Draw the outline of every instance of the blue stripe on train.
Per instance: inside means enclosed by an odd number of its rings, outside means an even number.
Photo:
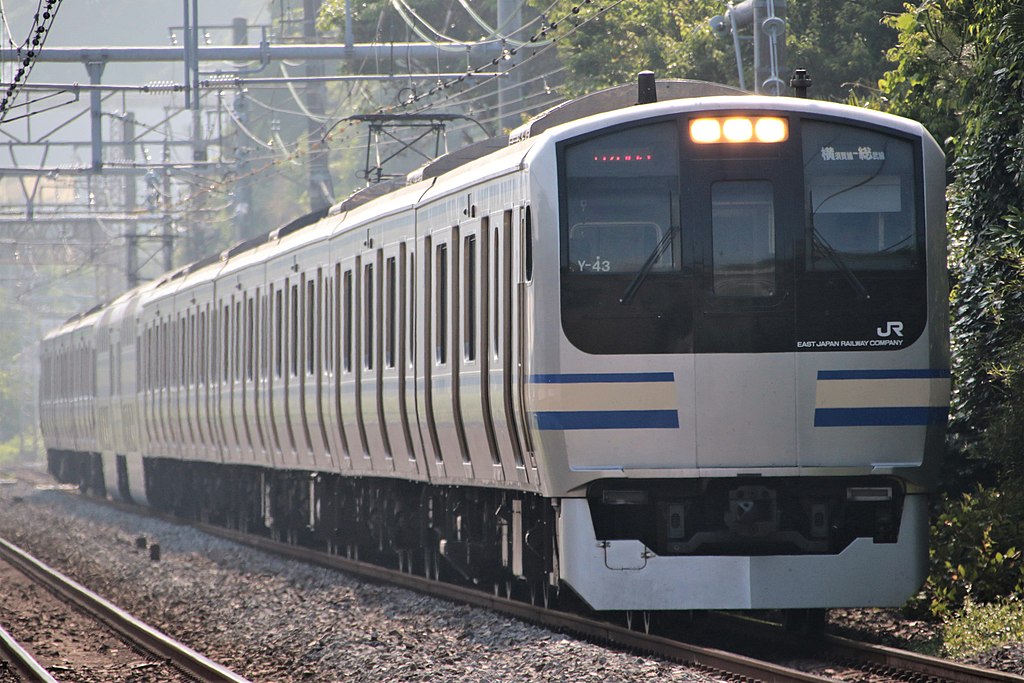
[[[624,410],[620,411],[547,411],[534,413],[538,429],[543,430],[624,429],[677,429],[679,425],[678,412],[674,410]]]
[[[817,380],[850,380],[873,379],[942,379],[950,377],[950,369],[863,369],[861,370],[824,370],[818,371]]]
[[[536,384],[563,384],[586,383],[631,383],[654,382],[674,382],[674,372],[652,372],[650,373],[588,373],[566,374],[536,374],[530,376],[530,382]]]
[[[875,408],[820,408],[815,410],[815,427],[868,426],[912,426],[944,423],[947,419],[948,407],[877,407]]]

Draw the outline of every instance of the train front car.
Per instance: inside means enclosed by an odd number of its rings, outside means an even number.
[[[537,292],[558,290],[558,296],[536,296],[527,394],[548,494],[558,499],[559,575],[597,610],[806,608],[900,605],[923,582],[928,557],[927,494],[933,489],[948,411],[949,375],[944,210],[944,159],[933,139],[916,122],[840,105],[784,98],[718,97],[649,104],[596,116],[551,130],[528,157],[537,245],[533,285]],[[546,236],[554,243],[557,225],[558,250],[539,248]]]

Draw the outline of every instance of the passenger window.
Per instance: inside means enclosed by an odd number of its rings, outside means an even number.
[[[773,190],[769,181],[728,181],[712,183],[712,238],[713,260],[713,291],[716,296],[731,297],[769,297],[775,294],[775,232]]]

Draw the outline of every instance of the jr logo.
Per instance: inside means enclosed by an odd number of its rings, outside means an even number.
[[[899,321],[888,321],[884,329],[880,327],[876,330],[878,337],[886,338],[891,336],[894,334],[898,337],[903,337],[903,323]]]

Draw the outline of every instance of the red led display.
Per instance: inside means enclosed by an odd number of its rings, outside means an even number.
[[[654,154],[648,151],[640,151],[638,152],[624,152],[602,153],[594,154],[593,161],[599,163],[621,163],[650,162],[654,160]]]

